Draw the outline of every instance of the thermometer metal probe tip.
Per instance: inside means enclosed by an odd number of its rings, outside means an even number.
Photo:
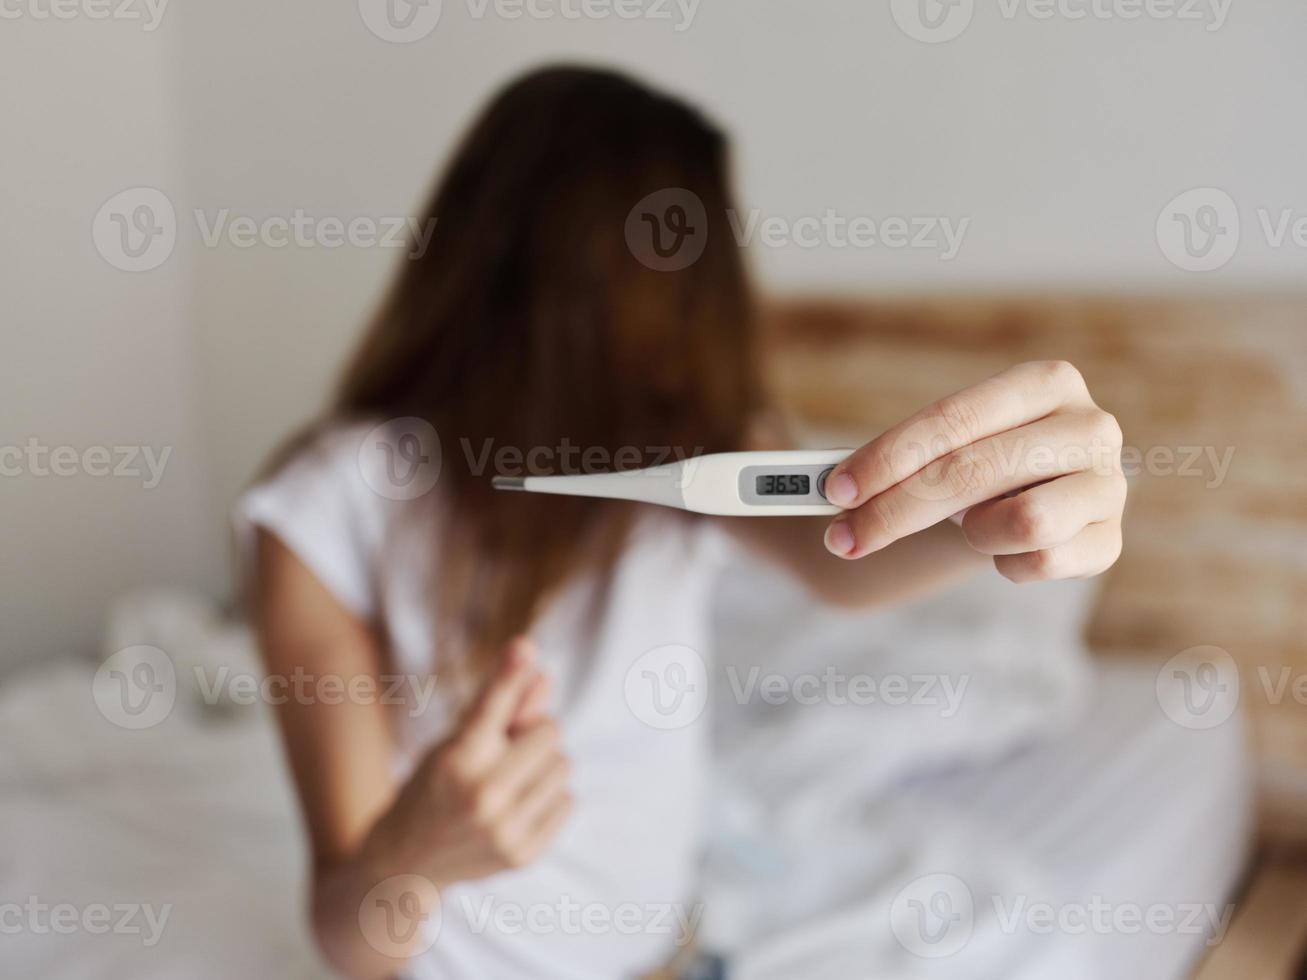
[[[525,490],[525,477],[499,476],[494,476],[492,479],[492,488],[499,490],[510,490],[521,491]]]

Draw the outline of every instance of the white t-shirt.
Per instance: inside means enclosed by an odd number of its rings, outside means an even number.
[[[543,669],[552,676],[554,712],[574,767],[575,809],[552,847],[533,865],[446,889],[434,944],[409,967],[414,977],[499,978],[590,978],[631,976],[665,963],[695,912],[694,882],[701,832],[708,736],[706,658],[710,591],[726,550],[719,533],[653,507],[638,523],[613,573],[607,602],[588,630],[590,588],[579,581],[564,589],[531,630]],[[432,609],[439,546],[433,526],[413,522],[414,506],[372,489],[386,486],[381,459],[364,444],[373,426],[359,425],[329,430],[269,480],[247,492],[235,508],[238,532],[248,545],[256,525],[275,533],[352,613],[377,625],[386,638],[392,672],[420,677],[442,670]],[[404,684],[396,768],[403,773],[424,748],[444,737],[458,708],[437,683],[423,711],[415,684]]]

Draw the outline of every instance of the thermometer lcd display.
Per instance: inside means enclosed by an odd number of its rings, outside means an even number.
[[[810,479],[808,475],[800,474],[778,474],[773,473],[757,475],[755,485],[756,493],[760,496],[807,496],[810,492]]]

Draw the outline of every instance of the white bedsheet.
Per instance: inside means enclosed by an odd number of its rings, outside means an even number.
[[[890,612],[835,615],[814,609],[795,589],[761,569],[744,570],[723,598],[718,644],[719,806],[705,884],[704,939],[733,956],[732,980],[948,978],[952,980],[1180,980],[1204,951],[1207,937],[1187,927],[1132,933],[1100,922],[1134,913],[1226,916],[1228,898],[1241,873],[1250,833],[1250,794],[1240,717],[1205,732],[1186,729],[1165,716],[1156,699],[1157,667],[1140,661],[1093,663],[1079,637],[1092,586],[1080,582],[1016,588],[996,577],[980,578],[947,595]],[[968,684],[957,711],[937,697],[935,704],[769,704],[756,696],[741,709],[724,672],[762,663],[765,673],[792,678],[837,664],[842,674],[883,678],[935,674]],[[1041,908],[1068,916],[1069,929],[1042,930]],[[945,934],[938,944],[922,942],[922,927]],[[956,915],[958,932],[942,929]]]
[[[50,929],[49,912],[23,912],[23,929],[0,937],[0,974],[11,977],[174,979],[178,978],[303,977],[326,975],[314,955],[296,898],[302,866],[302,845],[273,730],[266,720],[204,725],[179,705],[165,722],[150,730],[130,731],[107,724],[91,698],[94,665],[67,662],[11,679],[0,692],[0,836],[5,842],[0,868],[2,902],[72,905],[79,913],[93,906],[148,906],[167,915],[157,944],[146,946],[152,935],[95,934],[83,929],[58,934]],[[142,911],[127,924],[144,922]]]
[[[1120,902],[1222,902],[1237,872],[1246,832],[1246,794],[1237,725],[1191,733],[1159,719],[1147,670],[1091,671],[1077,640],[1088,591],[1019,590],[985,579],[952,595],[892,613],[850,616],[817,611],[759,569],[737,578],[722,600],[725,646],[720,667],[747,665],[791,678],[832,663],[855,673],[969,673],[970,683],[952,715],[933,704],[863,707],[739,701],[732,693],[749,675],[718,676],[716,719],[721,762],[705,888],[704,938],[735,953],[737,980],[840,977],[1173,978],[1202,950],[1200,937],[1014,938],[995,928],[987,897],[1020,894],[1035,900],[1100,893]],[[0,972],[9,976],[104,978],[308,977],[325,975],[300,913],[301,837],[275,737],[265,710],[197,711],[184,689],[169,719],[151,729],[129,732],[104,723],[91,697],[92,664],[63,663],[11,679],[0,688],[0,813],[2,902],[169,908],[158,944],[146,947],[147,935],[58,934],[29,927],[0,936]],[[974,925],[964,949],[938,960],[911,955],[889,926],[891,910],[904,906],[903,884],[941,872],[962,878],[975,897]],[[194,648],[178,659],[250,661],[248,640],[229,630],[206,638],[186,623]],[[131,630],[145,642],[167,643],[146,618]]]

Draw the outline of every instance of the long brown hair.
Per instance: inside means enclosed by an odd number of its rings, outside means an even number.
[[[722,134],[691,106],[611,71],[556,66],[523,76],[496,96],[462,141],[424,212],[435,229],[426,252],[408,261],[345,372],[332,412],[334,419],[420,417],[434,426],[442,442],[439,604],[444,636],[459,636],[478,667],[486,665],[509,637],[528,628],[545,598],[573,575],[610,570],[637,512],[632,505],[492,491],[489,473],[474,465],[486,447],[578,447],[589,452],[546,454],[556,472],[647,465],[660,452],[684,454],[739,449],[761,401],[749,283],[728,224],[727,146]],[[684,268],[664,272],[637,257],[627,234],[627,219],[637,201],[668,189],[701,202],[707,232],[701,256]]]

